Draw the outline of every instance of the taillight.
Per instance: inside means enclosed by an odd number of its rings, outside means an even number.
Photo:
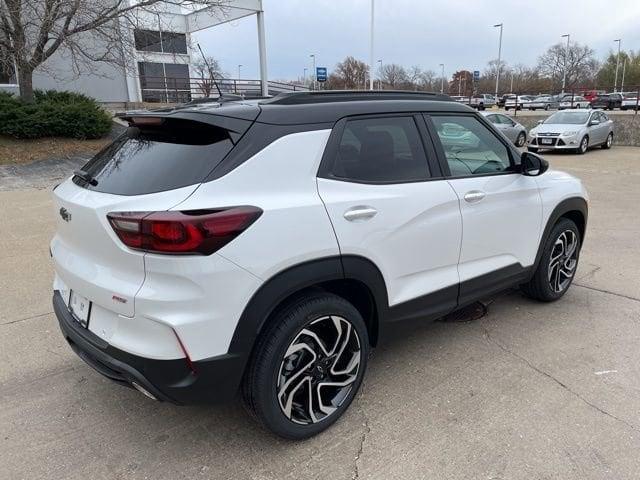
[[[149,212],[111,212],[107,216],[112,227],[122,242],[130,248],[149,252],[167,254],[197,254],[208,255],[218,250],[238,236],[262,215],[261,209],[249,205],[212,210]]]

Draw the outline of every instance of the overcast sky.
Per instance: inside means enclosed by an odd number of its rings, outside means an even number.
[[[414,65],[440,72],[439,63],[445,63],[445,73],[448,77],[458,69],[483,70],[489,60],[497,58],[499,29],[491,27],[497,23],[504,23],[502,59],[509,64],[535,64],[539,55],[549,46],[562,40],[559,35],[571,33],[571,41],[589,44],[600,58],[617,47],[613,40],[622,37],[622,48],[640,51],[640,0],[375,0],[375,60],[382,59],[384,63],[397,63],[407,67]],[[330,70],[349,54],[368,63],[370,0],[264,0],[269,79],[292,79],[302,76],[304,68],[311,65],[310,53],[316,54],[318,66],[325,66]],[[227,74],[237,77],[237,65],[242,64],[242,78],[258,78],[256,19],[252,16],[195,34],[206,54],[218,58]]]

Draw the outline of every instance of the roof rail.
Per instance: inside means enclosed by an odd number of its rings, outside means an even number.
[[[448,95],[431,92],[403,91],[385,90],[387,91],[345,90],[331,90],[333,91],[291,92],[281,93],[271,99],[266,100],[260,103],[275,105],[293,105],[357,101],[386,100],[406,100],[439,101],[453,101]]]

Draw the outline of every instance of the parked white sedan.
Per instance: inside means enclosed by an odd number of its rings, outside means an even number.
[[[602,110],[580,109],[578,110],[556,112],[545,120],[539,122],[537,126],[529,131],[528,151],[537,152],[542,149],[561,150],[570,150],[583,155],[590,147],[599,146],[603,148],[610,148],[613,142],[614,132],[613,123]]]
[[[576,109],[586,109],[590,108],[590,103],[587,99],[582,96],[577,96],[570,97],[572,96],[566,96],[560,101],[559,106],[559,110],[567,109],[571,108]]]

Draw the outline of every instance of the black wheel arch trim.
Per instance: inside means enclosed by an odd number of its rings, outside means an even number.
[[[541,259],[543,251],[552,229],[561,217],[566,217],[571,218],[572,212],[576,212],[581,215],[582,225],[577,225],[581,235],[580,242],[580,249],[584,242],[588,217],[588,205],[586,200],[581,197],[570,197],[560,202],[551,213],[546,223],[538,249],[532,271],[535,272]]]

